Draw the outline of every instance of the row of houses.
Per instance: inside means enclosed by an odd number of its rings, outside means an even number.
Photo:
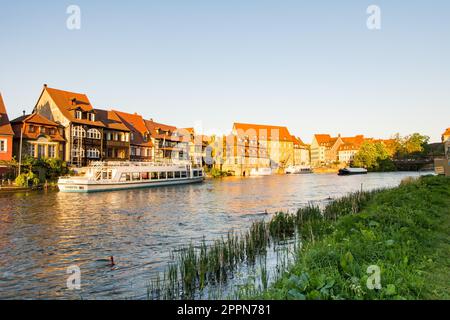
[[[339,135],[336,137],[332,137],[328,134],[315,134],[310,147],[311,153],[311,164],[314,166],[328,165],[334,163],[341,163],[348,164],[352,162],[364,142],[374,142],[372,143],[381,142],[386,146],[388,150],[393,150],[393,146],[396,140],[390,139],[383,140],[381,139],[367,138],[363,135],[357,135],[353,137],[342,137]]]
[[[194,162],[200,161],[206,144],[203,140],[199,151],[193,147],[195,140],[195,133],[192,128],[180,129],[173,126],[156,122],[151,119],[145,119],[137,113],[130,113],[114,110],[106,110],[94,108],[87,95],[48,87],[45,85],[31,114],[26,114],[16,119],[9,121],[4,103],[0,94],[0,148],[0,160],[9,160],[20,157],[31,156],[37,158],[57,158],[62,159],[75,166],[84,166],[93,161],[157,161],[167,159],[190,159]]]
[[[196,133],[194,128],[181,128],[156,122],[152,119],[147,119],[136,113],[129,113],[113,109],[107,110],[96,108],[92,105],[87,95],[48,87],[44,85],[32,112],[9,121],[2,99],[0,105],[2,114],[0,132],[5,138],[1,140],[0,160],[10,160],[14,157],[17,159],[29,156],[36,158],[59,158],[75,166],[84,166],[93,161],[158,161],[168,159],[190,160],[192,163],[202,165],[206,164],[219,166],[221,170],[233,172],[239,176],[254,168],[266,167],[281,168],[291,165],[310,165],[309,147],[300,138],[292,135],[286,127],[238,123],[234,124],[230,135],[221,137],[210,137]]]
[[[36,158],[59,158],[75,166],[84,166],[93,161],[162,161],[166,159],[190,160],[193,164],[214,166],[223,171],[229,171],[237,175],[246,175],[253,169],[269,167],[281,171],[288,166],[295,165],[316,167],[333,164],[337,162],[347,164],[351,162],[365,141],[382,142],[390,149],[395,140],[378,140],[360,135],[352,137],[332,136],[328,134],[318,134],[314,135],[311,145],[307,145],[298,137],[292,135],[287,127],[281,126],[241,123],[234,123],[229,135],[219,136],[208,136],[197,134],[193,128],[181,128],[156,122],[152,119],[145,119],[142,115],[120,111],[113,108],[109,110],[95,108],[85,94],[51,88],[44,85],[32,112],[10,121],[0,94],[0,160],[9,160],[29,156]]]

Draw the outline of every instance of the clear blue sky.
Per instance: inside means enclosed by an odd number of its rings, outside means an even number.
[[[386,138],[396,132],[406,134],[418,131],[438,141],[443,130],[450,125],[450,1],[380,1],[350,0],[346,1],[226,0],[92,1],[0,1],[0,89],[12,119],[21,114],[22,109],[32,110],[44,83],[57,88],[87,93],[96,107],[138,112],[149,118],[182,127],[192,126],[200,120],[207,131],[228,132],[234,121],[287,125],[290,131],[310,143],[313,133],[325,133],[351,135],[362,133],[368,136]],[[66,28],[66,8],[72,4],[79,5],[82,11],[81,30],[71,31]],[[366,28],[367,8],[371,3],[381,7],[381,31],[371,31]]]

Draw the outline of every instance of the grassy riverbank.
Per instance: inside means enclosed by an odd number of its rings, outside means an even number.
[[[270,299],[450,299],[450,179],[444,177],[428,176],[406,181],[397,188],[367,194],[356,202],[354,197],[346,198],[334,202],[325,209],[323,216],[304,221],[299,226],[299,232],[303,241],[303,247],[298,251],[295,263],[268,289],[251,297]],[[370,290],[367,286],[368,275],[367,268],[374,265],[380,267],[381,290]]]

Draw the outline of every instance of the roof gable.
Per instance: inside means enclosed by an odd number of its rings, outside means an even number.
[[[96,119],[104,124],[106,128],[116,130],[125,131],[129,132],[130,130],[121,120],[120,118],[115,112],[106,110],[98,109],[94,109],[96,115]]]
[[[10,124],[5,105],[4,104],[3,99],[1,93],[0,94],[0,134],[7,135],[14,135],[14,133]]]
[[[92,121],[85,119],[79,119],[75,118],[75,110],[79,110],[83,112],[90,112],[95,113],[94,109],[91,104],[86,94],[72,92],[48,87],[49,86],[44,85],[43,93],[47,92],[49,96],[61,112],[65,118],[71,122],[101,127],[105,127],[103,123],[99,121]]]
[[[274,137],[276,139],[274,140],[293,142],[292,136],[286,126],[263,125],[259,124],[238,123],[234,123],[233,127],[237,134],[238,135],[252,135],[252,136],[262,140],[273,140]]]
[[[11,121],[11,123],[18,123],[25,122],[29,123],[45,125],[50,126],[59,126],[59,124],[44,117],[39,114],[35,113],[31,114],[22,116]]]

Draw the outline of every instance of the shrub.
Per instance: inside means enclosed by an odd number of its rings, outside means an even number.
[[[27,172],[29,173],[23,173],[16,178],[15,181],[16,185],[21,187],[38,186],[40,183],[40,181],[38,177],[35,173],[31,172]]]

